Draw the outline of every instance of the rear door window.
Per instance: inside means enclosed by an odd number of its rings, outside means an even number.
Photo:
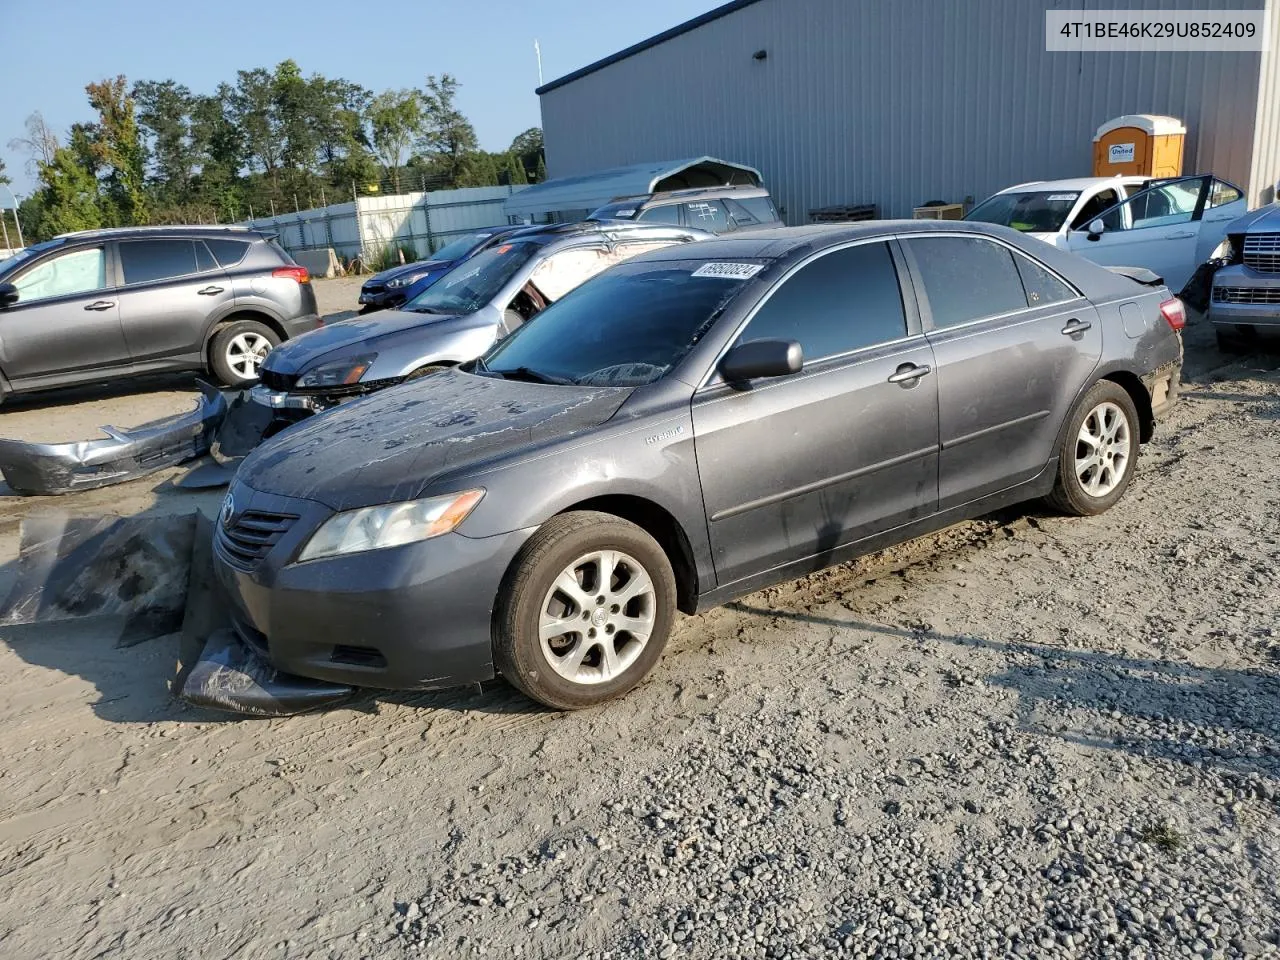
[[[1232,185],[1223,181],[1215,179],[1211,186],[1207,203],[1207,207],[1212,208],[1226,205],[1242,199],[1242,192]]]
[[[685,208],[687,226],[719,234],[727,232],[734,228],[729,220],[724,206],[718,200],[700,200],[686,203]]]
[[[194,243],[190,240],[174,239],[157,239],[153,240],[120,241],[118,247],[125,284],[136,284],[187,276],[198,272]]]
[[[1019,273],[1010,250],[1002,245],[977,237],[911,237],[903,241],[913,254],[929,305],[934,328],[945,328],[989,317],[1026,309],[1027,299]]]
[[[801,268],[772,293],[749,323],[739,341],[766,339],[794,340],[800,343],[806,363],[906,337],[907,327],[898,277],[887,243],[875,242],[838,250],[822,256]]]

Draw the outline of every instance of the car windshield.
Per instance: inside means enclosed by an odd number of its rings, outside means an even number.
[[[620,219],[634,219],[640,207],[641,200],[612,203],[603,206],[593,212],[588,219],[595,220]]]
[[[489,233],[473,233],[462,237],[449,243],[432,254],[428,259],[446,261],[459,259],[465,255],[484,240],[493,235]]]
[[[1061,229],[1079,196],[1079,192],[1065,191],[1035,191],[997,194],[976,207],[964,219],[971,221],[978,221],[1002,225],[1024,232],[1056,232]]]
[[[662,378],[702,338],[745,281],[761,268],[756,263],[714,264],[699,260],[627,262],[595,277],[544,310],[476,363],[477,373],[560,384],[637,386]]]
[[[541,248],[543,244],[525,241],[503,244],[483,251],[449,270],[439,281],[417,296],[406,302],[402,310],[429,313],[445,313],[458,314],[473,313],[488,303]]]

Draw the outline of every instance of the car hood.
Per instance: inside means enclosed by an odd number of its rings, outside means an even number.
[[[425,260],[396,266],[380,272],[374,275],[366,281],[366,285],[374,285],[383,284],[401,275],[450,266],[453,261],[441,260]]]
[[[263,370],[284,375],[298,375],[336,352],[357,346],[376,352],[378,339],[429,326],[444,321],[457,319],[457,315],[416,313],[396,310],[386,310],[365,316],[337,322],[306,332],[279,345],[269,353],[263,363]]]
[[[1233,221],[1227,227],[1226,233],[1235,233],[1280,232],[1280,200],[1252,211]]]
[[[337,510],[412,499],[424,494],[432,481],[448,473],[463,471],[498,457],[583,432],[610,419],[633,390],[628,387],[568,387],[512,381],[448,371],[407,383],[341,406],[267,440],[242,462],[235,479],[260,492],[313,500]]]

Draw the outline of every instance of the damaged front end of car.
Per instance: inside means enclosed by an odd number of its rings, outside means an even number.
[[[209,451],[211,443],[227,412],[227,400],[215,386],[199,381],[201,396],[194,411],[141,425],[126,431],[110,426],[102,426],[105,438],[61,443],[41,443],[0,438],[0,472],[11,489],[22,495],[57,495],[116,484],[200,457]]]

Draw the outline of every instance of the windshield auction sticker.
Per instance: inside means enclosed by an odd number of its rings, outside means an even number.
[[[1077,10],[1047,9],[1046,14],[1046,50],[1050,52],[1085,51],[1100,52],[1229,51],[1262,51],[1275,48],[1277,38],[1268,36],[1266,10]]]
[[[694,277],[716,277],[725,279],[746,280],[752,278],[763,269],[763,265],[746,263],[722,262],[710,262],[702,265],[690,275]]]

